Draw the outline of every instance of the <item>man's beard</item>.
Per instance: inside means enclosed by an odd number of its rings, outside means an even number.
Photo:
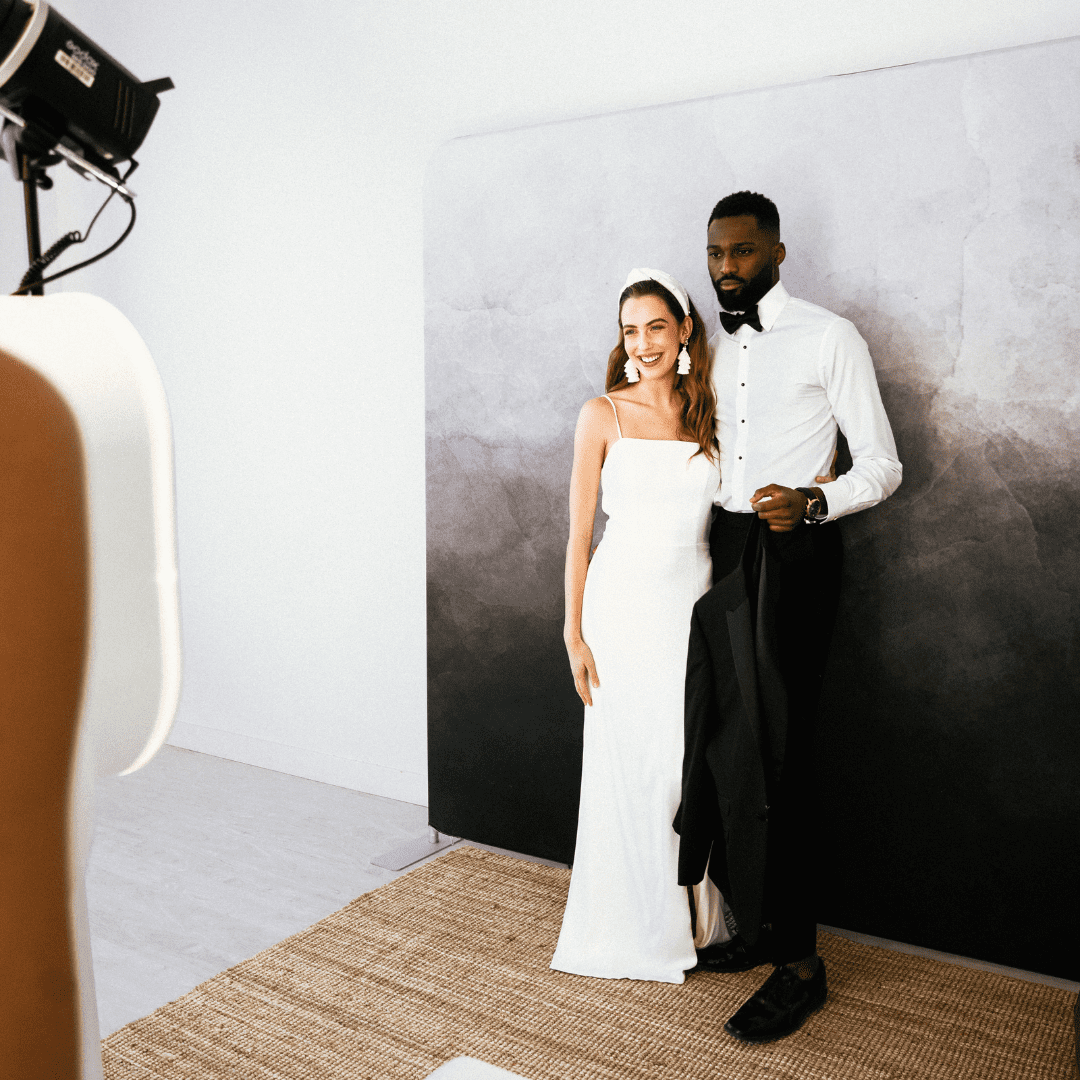
[[[762,270],[739,289],[728,291],[720,287],[724,277],[712,283],[721,306],[725,311],[746,311],[756,306],[759,301],[773,287],[773,266],[767,263]],[[735,280],[734,275],[729,275],[726,280]]]

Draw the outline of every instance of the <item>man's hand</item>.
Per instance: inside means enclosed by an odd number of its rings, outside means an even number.
[[[751,506],[761,519],[768,523],[770,531],[779,532],[791,531],[801,523],[807,506],[807,499],[805,495],[793,489],[775,484],[771,484],[757,490],[750,499]]]

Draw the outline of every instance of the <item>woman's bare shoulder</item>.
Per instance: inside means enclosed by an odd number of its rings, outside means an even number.
[[[586,401],[581,408],[578,421],[579,433],[588,435],[604,444],[617,437],[617,428],[616,415],[611,401],[602,395]]]
[[[597,419],[605,415],[613,415],[613,409],[611,401],[605,396],[599,396],[587,400],[582,406],[579,414],[582,418]]]

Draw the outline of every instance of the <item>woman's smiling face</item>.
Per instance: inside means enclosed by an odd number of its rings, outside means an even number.
[[[665,376],[676,364],[682,342],[680,321],[673,316],[663,299],[654,295],[630,297],[623,303],[620,316],[625,352],[637,366],[643,378],[656,378]]]

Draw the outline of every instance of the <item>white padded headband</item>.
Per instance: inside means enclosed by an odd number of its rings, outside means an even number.
[[[666,288],[682,306],[684,317],[689,315],[690,309],[688,294],[679,282],[663,271],[647,268],[636,268],[631,270],[623,287],[623,291],[632,285],[645,280],[654,280]]]

